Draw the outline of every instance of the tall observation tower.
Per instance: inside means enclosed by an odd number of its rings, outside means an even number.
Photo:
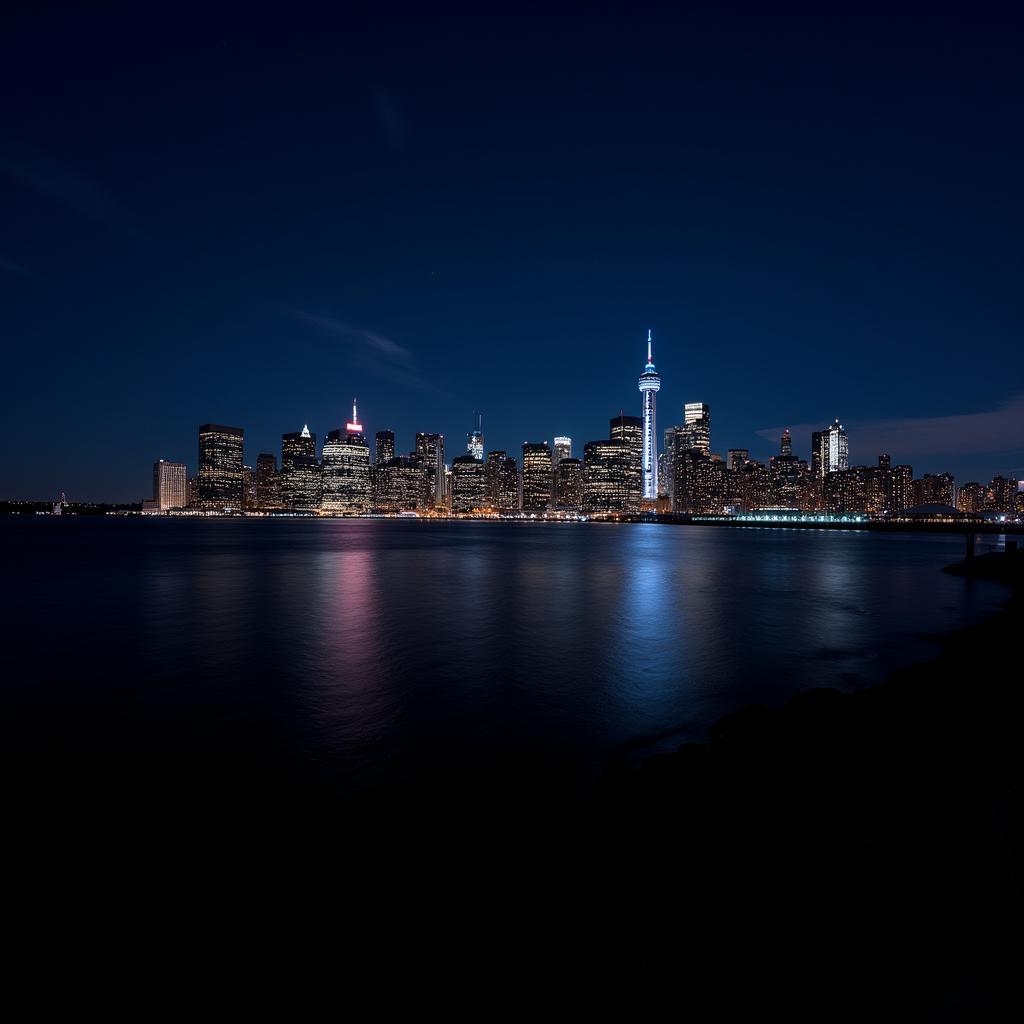
[[[642,499],[654,501],[658,496],[658,463],[656,417],[656,394],[660,388],[661,381],[652,360],[652,346],[651,333],[649,329],[647,342],[648,346],[647,361],[643,374],[639,377],[639,389],[641,393],[643,406],[642,461]]]

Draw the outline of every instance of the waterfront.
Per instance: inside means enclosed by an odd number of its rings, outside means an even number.
[[[151,520],[109,518],[6,520],[0,527],[6,573],[4,664],[7,746],[45,761],[73,749],[80,766],[94,756],[156,759],[185,766],[216,754],[216,765],[255,765],[298,784],[318,783],[346,793],[458,765],[528,760],[581,786],[614,757],[664,750],[703,736],[711,721],[752,701],[776,706],[796,691],[820,685],[856,689],[878,681],[897,665],[923,660],[937,652],[934,636],[984,617],[1006,597],[998,584],[961,580],[938,571],[962,554],[962,537],[941,535],[660,528],[656,525],[314,520]]]

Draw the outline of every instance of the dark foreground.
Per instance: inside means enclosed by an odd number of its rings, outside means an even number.
[[[539,1010],[539,993],[558,993],[570,1003],[643,1006],[666,1001],[678,1016],[726,1018],[740,1012],[794,1019],[1004,1019],[999,1005],[1018,1005],[1024,840],[1024,735],[1019,662],[1022,603],[1017,597],[997,617],[951,636],[938,660],[898,672],[883,684],[851,695],[828,689],[801,693],[778,711],[752,707],[717,722],[709,740],[632,766],[613,765],[588,801],[559,796],[546,782],[547,767],[525,755],[515,763],[456,764],[353,801],[287,781],[239,750],[165,770],[142,750],[104,758],[104,751],[81,752],[83,771],[41,781],[8,771],[8,841],[20,864],[10,877],[29,911],[19,932],[21,949],[74,952],[68,985],[94,984],[116,965],[120,994],[163,992],[172,1001],[209,982],[243,988],[245,998],[269,999],[283,985],[297,1001],[326,986],[334,989],[338,1008],[370,995],[382,1007],[411,998],[424,1007],[467,1007],[484,1016],[524,998]]]

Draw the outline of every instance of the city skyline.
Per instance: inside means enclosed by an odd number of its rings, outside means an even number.
[[[709,403],[722,443],[766,459],[785,425],[805,457],[806,433],[840,417],[850,431],[853,462],[896,451],[920,469],[982,479],[1023,469],[1024,324],[1019,303],[1022,147],[1011,125],[1021,89],[1012,34],[970,19],[889,12],[883,32],[868,18],[815,15],[628,14],[548,12],[541,32],[530,18],[512,21],[499,47],[489,18],[422,12],[396,23],[368,11],[238,19],[211,11],[201,36],[180,22],[157,29],[141,12],[115,4],[87,15],[13,14],[0,41],[0,77],[10,102],[0,157],[0,304],[10,390],[0,421],[11,447],[0,468],[0,495],[46,498],[62,489],[81,498],[132,499],[153,456],[191,462],[194,426],[209,421],[245,424],[254,452],[272,450],[281,430],[343,428],[349,396],[359,395],[368,430],[444,433],[450,458],[482,409],[488,447],[517,453],[524,440],[601,437],[606,410],[636,412],[637,334],[652,327],[664,386],[658,397],[660,427],[677,422],[684,402]]]

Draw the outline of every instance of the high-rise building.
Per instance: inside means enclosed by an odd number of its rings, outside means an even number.
[[[323,460],[322,511],[337,515],[359,515],[368,512],[371,506],[370,454],[361,423],[358,419],[356,402],[354,398],[352,420],[346,424],[344,432],[340,428],[330,431],[325,441],[322,454]]]
[[[664,436],[663,471],[659,479],[659,485],[663,495],[671,498],[674,492],[674,473],[677,451],[683,450],[682,443],[685,436],[683,426],[677,425],[665,429]]]
[[[890,478],[890,511],[901,511],[911,508],[915,504],[913,498],[913,468],[908,465],[898,465],[890,468],[889,472]]]
[[[785,428],[782,435],[780,445],[780,454],[783,456],[792,456],[792,440],[789,428]]]
[[[187,472],[185,464],[160,460],[153,465],[153,497],[159,512],[185,507],[188,503],[188,491]]]
[[[988,494],[988,488],[978,482],[968,482],[958,488],[957,499],[957,510],[976,514],[984,511]]]
[[[844,429],[837,417],[833,423],[823,431],[812,433],[812,476],[822,481],[827,474],[848,469],[848,439]]]
[[[740,488],[740,481],[731,481],[726,463],[719,459],[713,459],[695,448],[687,448],[676,452],[674,491],[672,506],[675,512],[706,514],[719,514],[723,512],[731,491]],[[737,488],[730,488],[730,483],[735,483]]]
[[[428,485],[432,497],[432,504],[436,507],[445,505],[445,441],[443,433],[416,433],[416,454],[423,458]],[[482,456],[482,434],[481,436],[481,458]]]
[[[553,485],[551,449],[546,442],[534,443],[525,442],[522,446],[522,511],[527,512],[545,511],[549,507],[552,497]]]
[[[243,509],[247,511],[255,511],[257,508],[257,489],[256,474],[253,468],[249,466],[243,466]]]
[[[211,424],[205,424],[199,427],[199,449],[197,483],[198,506],[209,511],[241,511],[243,496],[243,456],[244,428]]]
[[[584,446],[582,490],[582,510],[587,514],[617,513],[634,511],[639,490],[639,473],[634,486],[631,478],[635,475],[635,457],[630,447],[622,440],[591,441]]]
[[[656,425],[656,395],[661,385],[661,379],[653,363],[652,354],[652,337],[649,329],[647,343],[647,360],[644,371],[639,378],[639,388],[642,398],[642,498],[653,502],[657,499],[659,490],[658,481],[658,445]]]
[[[259,509],[265,511],[277,510],[281,507],[279,474],[277,472],[276,457],[270,453],[261,453],[256,459],[256,502]]]
[[[643,427],[642,417],[628,416],[621,414],[619,416],[611,418],[609,436],[611,440],[621,441],[625,446],[630,456],[625,479],[625,485],[629,494],[628,503],[629,511],[639,510],[642,493]]]
[[[555,471],[562,459],[571,458],[572,454],[572,441],[570,437],[560,436],[554,437],[553,446],[552,467]]]
[[[1014,514],[1016,510],[1016,501],[1019,488],[1018,481],[1012,477],[1004,477],[1000,475],[993,478],[988,488],[988,497],[986,503],[986,510],[1002,514]]]
[[[582,507],[583,495],[583,467],[580,460],[569,457],[563,457],[559,462],[555,474],[555,483],[556,509],[563,511],[580,511]]]
[[[319,510],[321,503],[321,468],[316,456],[316,434],[309,431],[308,424],[301,431],[282,434],[282,449],[280,483],[281,502],[286,509],[299,512],[314,512]]]
[[[478,460],[482,461],[484,453],[484,438],[482,428],[482,414],[478,412],[474,414],[474,429],[467,434],[467,454]]]
[[[953,476],[947,472],[942,474],[924,474],[921,480],[913,480],[913,506],[924,504],[942,504],[955,508],[955,481]]]
[[[389,430],[383,430],[377,432],[375,436],[375,464],[381,464],[395,458],[395,436],[393,431]]]
[[[428,510],[433,508],[433,497],[428,487],[426,467],[423,458],[415,453],[407,456],[399,456],[375,466],[373,501],[373,511],[380,513],[393,513]]]
[[[729,471],[737,471],[746,463],[750,461],[749,449],[728,449],[727,454],[727,462]]]
[[[519,511],[519,478],[516,460],[503,451],[493,451],[488,453],[485,465],[485,480],[488,505],[503,514],[510,514]]]
[[[451,511],[456,514],[464,514],[489,508],[486,490],[485,468],[483,461],[468,454],[454,458],[452,466],[451,501]]]
[[[692,402],[684,404],[684,419],[682,444],[683,450],[694,450],[709,458],[711,454],[710,437],[710,409],[706,403]]]

